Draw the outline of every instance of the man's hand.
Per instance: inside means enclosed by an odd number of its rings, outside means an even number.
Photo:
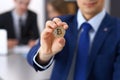
[[[40,41],[41,45],[39,53],[39,57],[40,61],[44,63],[48,62],[51,58],[51,57],[55,55],[62,50],[65,45],[65,41],[64,37],[56,38],[53,33],[53,32],[57,27],[62,26],[65,30],[69,27],[68,26],[65,22],[63,22],[58,18],[54,18],[53,21],[48,21],[46,22],[46,26],[42,33],[41,34],[41,40]]]
[[[28,45],[31,49],[36,43],[36,40],[29,40]]]
[[[15,39],[8,39],[8,48],[10,49],[15,47],[18,43],[19,42]]]

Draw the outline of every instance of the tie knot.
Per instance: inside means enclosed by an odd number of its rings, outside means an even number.
[[[92,28],[92,26],[88,23],[86,22],[82,24],[82,29],[87,32],[89,32]]]
[[[20,27],[24,27],[24,23],[25,24],[22,18],[20,16],[19,21],[19,25]]]

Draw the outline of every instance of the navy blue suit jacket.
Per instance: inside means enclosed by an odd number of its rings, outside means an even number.
[[[106,15],[99,28],[94,39],[91,50],[89,57],[88,65],[87,67],[87,71],[86,76],[87,74],[87,80],[120,80],[120,20],[117,19],[112,17],[106,13]],[[66,32],[65,38],[66,40],[66,44],[64,48],[60,53],[56,55],[54,59],[55,61],[55,63],[51,77],[51,80],[66,80],[68,76],[72,62],[72,61],[76,46],[78,34],[77,24],[77,20],[76,15],[69,15],[67,16],[63,16],[59,18],[63,19],[61,20],[65,22],[69,25],[69,29]],[[33,58],[34,56],[37,52],[40,46],[39,44],[32,48],[28,55],[28,62],[37,70],[43,70],[37,66],[33,61]]]

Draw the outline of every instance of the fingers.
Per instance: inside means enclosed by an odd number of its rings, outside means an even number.
[[[47,28],[45,28],[41,34],[41,38],[47,39],[52,33],[53,31],[53,29]]]
[[[68,27],[67,23],[63,22],[58,18],[54,18],[53,21],[47,21],[46,24],[46,28],[55,29],[57,27],[61,26],[66,30]]]
[[[54,18],[53,20],[58,26],[62,25],[62,21],[58,18]]]
[[[68,28],[68,26],[66,22],[63,22],[63,27],[66,31]]]
[[[63,48],[65,45],[65,40],[62,36],[62,38],[59,38],[58,43],[59,41],[59,47]]]
[[[45,37],[43,38],[48,37],[52,32],[53,34],[54,29],[58,26],[52,21],[47,21],[46,24],[46,26],[41,35],[41,37]]]
[[[61,26],[66,30],[68,27],[67,23],[60,21],[62,20],[58,18],[54,18],[52,21],[48,21],[46,22],[46,26],[42,34],[44,37],[44,38],[49,36],[49,35],[53,33],[54,29],[60,26]]]
[[[15,47],[18,43],[18,41],[13,39],[9,39],[8,42],[8,47],[9,49]]]
[[[67,23],[63,22],[58,18],[54,18],[53,20],[57,25],[57,27],[61,26],[66,30],[68,27]]]
[[[46,28],[54,29],[58,26],[57,25],[55,22],[51,21],[47,21],[46,24]]]

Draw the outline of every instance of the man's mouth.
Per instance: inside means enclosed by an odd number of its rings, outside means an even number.
[[[83,4],[86,5],[88,7],[93,7],[96,3],[97,5],[97,1],[95,2],[88,2]]]

